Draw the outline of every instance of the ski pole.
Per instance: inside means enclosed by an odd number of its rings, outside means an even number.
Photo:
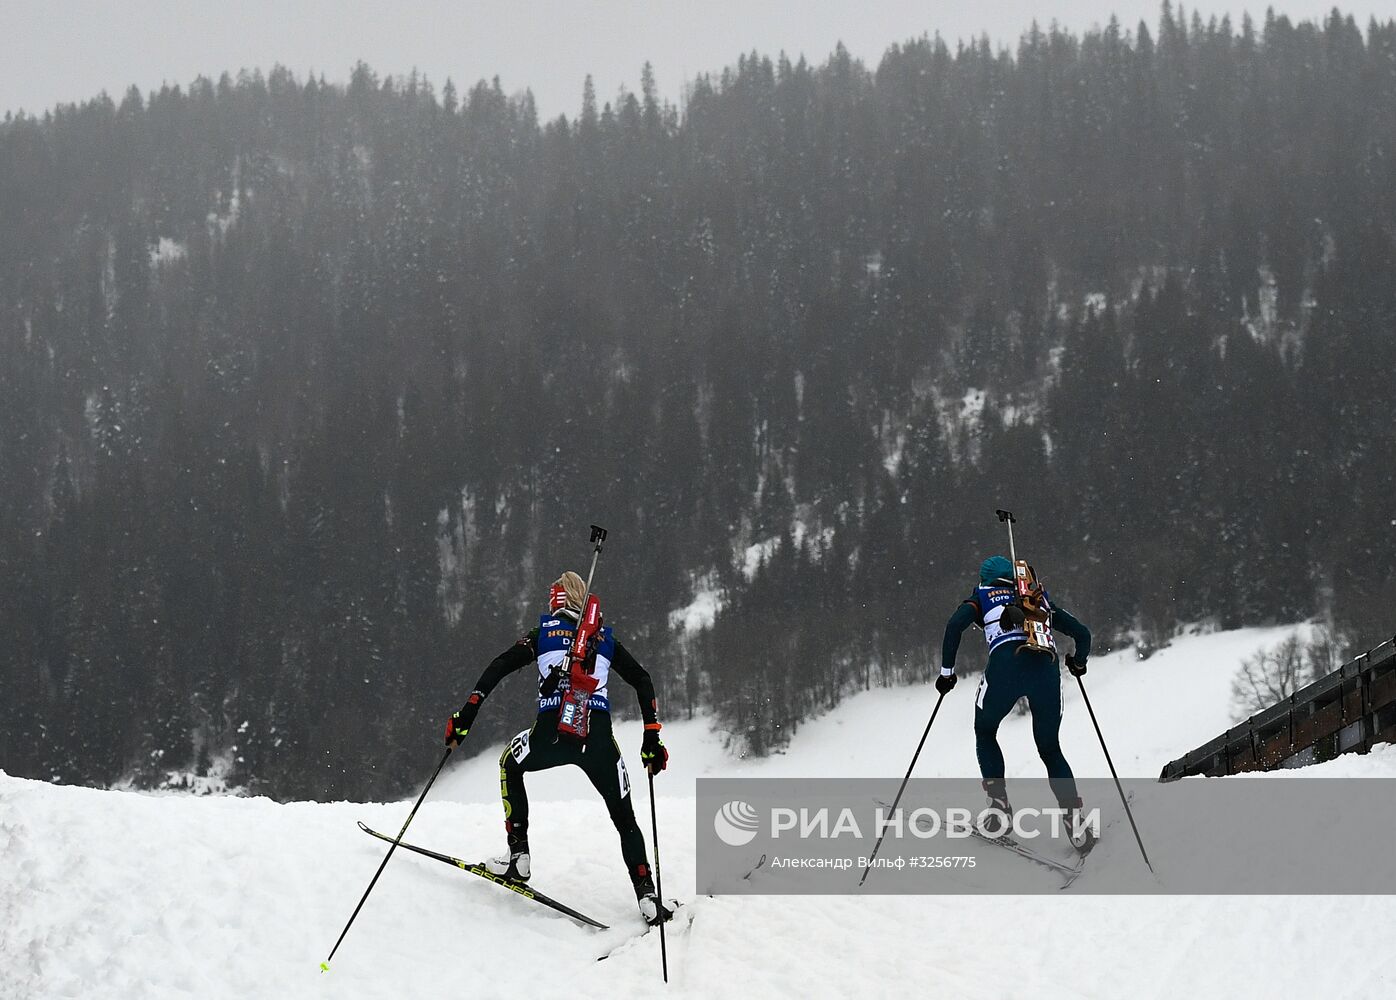
[[[1151,873],[1155,872],[1149,860],[1138,829],[1108,750],[1085,689],[1082,677],[1078,674],[1076,677],[1086,706],[1100,743],[1135,836],[1142,856]]]
[[[920,754],[945,695],[941,693],[938,698],[901,785],[889,811],[889,815],[894,814]],[[876,858],[887,831],[885,825],[882,834],[877,841],[869,861],[868,866],[860,879],[859,886],[863,885],[872,869],[872,862]]]
[[[388,851],[336,942],[328,957],[320,966],[322,973],[328,971],[328,965],[374,887],[378,879],[401,840],[432,785],[438,776],[454,747],[448,746],[445,753],[412,809],[397,836],[392,843]]]
[[[657,826],[657,815],[654,791],[653,773],[649,773],[648,777],[652,820],[652,833],[654,844],[655,860],[654,869],[656,886],[657,902],[661,917],[664,906],[664,898],[662,892],[662,881],[660,863],[660,853]],[[663,979],[667,984],[667,948],[665,934],[665,920],[661,919],[659,925]]]

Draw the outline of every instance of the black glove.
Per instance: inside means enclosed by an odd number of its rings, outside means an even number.
[[[1067,667],[1071,674],[1076,677],[1080,677],[1086,674],[1087,670],[1087,665],[1085,657],[1078,660],[1073,654],[1067,654],[1065,661]]]
[[[659,736],[659,723],[653,723],[646,726],[642,743],[641,754],[642,764],[651,776],[666,769],[669,755]]]
[[[957,682],[957,675],[952,672],[948,675],[943,673],[936,677],[935,686],[938,692],[942,695],[948,694],[955,686]]]
[[[467,734],[477,715],[483,696],[479,691],[473,691],[464,707],[448,719],[445,737],[445,743],[454,748]]]

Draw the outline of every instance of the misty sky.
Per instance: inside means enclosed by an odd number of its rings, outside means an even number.
[[[355,61],[363,59],[382,76],[420,69],[439,87],[450,76],[462,90],[479,79],[499,76],[506,93],[532,88],[543,116],[577,113],[585,74],[593,74],[601,100],[611,100],[622,84],[636,90],[643,61],[652,61],[662,95],[677,102],[686,79],[732,64],[741,52],[790,53],[821,63],[838,40],[873,67],[889,43],[937,31],[951,41],[985,32],[997,41],[1013,41],[1035,18],[1044,26],[1054,20],[1077,31],[1105,22],[1113,11],[1130,31],[1142,17],[1154,30],[1161,4],[1155,0],[850,0],[803,3],[768,0],[552,0],[401,0],[392,3],[364,0],[0,0],[0,111],[41,111],[57,103],[86,99],[105,89],[117,99],[133,83],[146,92],[166,82],[186,85],[197,76],[283,63],[303,79],[310,71],[342,83]],[[1354,15],[1364,27],[1369,17],[1396,18],[1396,0],[1362,0],[1339,8]],[[1273,6],[1293,19],[1322,18],[1333,0],[1290,0]],[[1248,10],[1260,22],[1265,5],[1211,0],[1196,6],[1205,15]]]

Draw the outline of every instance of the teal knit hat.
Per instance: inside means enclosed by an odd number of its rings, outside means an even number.
[[[980,581],[982,586],[988,586],[997,581],[1012,582],[1014,575],[1013,566],[1009,559],[1001,555],[996,555],[985,559],[980,566]]]

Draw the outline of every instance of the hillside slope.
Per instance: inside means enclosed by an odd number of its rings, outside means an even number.
[[[593,958],[639,929],[608,819],[578,775],[561,772],[533,779],[535,876],[540,887],[612,924],[611,931],[593,931],[423,858],[395,856],[327,974],[317,970],[380,860],[382,846],[356,831],[355,819],[396,832],[407,804],[276,803],[263,799],[161,797],[56,786],[0,775],[0,852],[7,874],[0,891],[0,995],[22,999],[91,995],[127,1000],[184,997],[400,998],[432,995],[622,997],[900,996],[1050,998],[1307,996],[1369,997],[1391,985],[1352,928],[1396,919],[1396,901],[1382,897],[1156,897],[723,897],[692,900],[693,925],[670,938],[671,986],[661,992],[656,940],[647,939],[598,965]],[[935,695],[928,686],[867,692],[795,734],[787,753],[767,760],[731,761],[702,720],[666,728],[675,767],[658,779],[666,890],[693,895],[693,778],[703,775],[900,777]],[[1240,657],[1282,635],[1280,629],[1186,638],[1146,662],[1121,654],[1093,660],[1089,690],[1117,761],[1127,775],[1153,776],[1162,762],[1224,727],[1229,678]],[[502,839],[492,752],[450,769],[419,813],[409,839],[465,856],[493,851]],[[920,776],[973,774],[970,692],[954,692],[917,768]],[[1063,734],[1066,750],[1081,775],[1107,774],[1085,714],[1069,690]],[[1002,732],[1012,774],[1038,774],[1026,718],[1013,716]],[[1316,773],[1396,776],[1396,754],[1384,751],[1315,768]],[[634,769],[639,730],[623,725],[619,736]],[[636,809],[649,813],[643,790]]]

